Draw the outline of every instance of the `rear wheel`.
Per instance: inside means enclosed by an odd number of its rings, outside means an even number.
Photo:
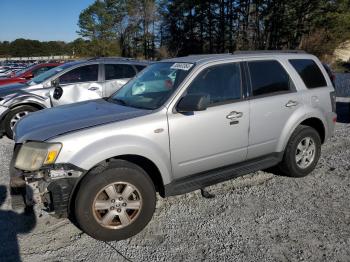
[[[79,188],[75,201],[75,217],[81,229],[90,236],[96,239],[106,241],[112,241],[126,239],[140,232],[148,223],[151,219],[155,210],[156,198],[155,189],[152,181],[146,172],[136,165],[126,161],[118,160],[113,162],[104,170],[98,174],[89,174],[82,182]]]
[[[14,128],[18,121],[30,113],[39,110],[36,108],[31,106],[23,105],[25,106],[20,106],[15,108],[8,113],[4,119],[4,126],[6,134],[8,138],[13,139],[13,132]]]
[[[286,148],[282,162],[278,165],[278,169],[282,174],[293,177],[303,177],[307,175],[312,172],[315,168],[320,157],[321,151],[321,141],[320,137],[318,133],[314,128],[307,126],[300,125],[302,126],[297,127],[290,139]]]

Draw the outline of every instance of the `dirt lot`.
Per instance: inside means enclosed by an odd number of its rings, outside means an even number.
[[[192,261],[196,260],[223,261],[350,261],[350,124],[337,124],[335,137],[323,146],[322,157],[316,170],[306,178],[296,179],[274,176],[268,173],[261,172],[211,187],[210,191],[216,194],[216,198],[208,200],[200,197],[199,192],[163,199],[159,199],[156,212],[152,221],[140,234],[126,241],[107,243],[97,241],[82,233],[66,220],[57,220],[37,210],[35,216],[19,214],[10,211],[10,200],[8,196],[0,208],[0,261],[15,261],[20,259],[24,261],[125,261]],[[8,166],[12,149],[12,142],[3,138],[0,142],[0,185],[8,185]],[[0,186],[0,206],[3,201],[6,191],[4,186]],[[19,244],[19,255],[17,250]]]

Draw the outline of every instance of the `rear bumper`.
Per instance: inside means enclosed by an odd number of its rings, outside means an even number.
[[[328,126],[327,130],[325,140],[326,141],[334,135],[335,125],[337,121],[337,114],[333,112],[330,112],[326,114],[327,128]]]

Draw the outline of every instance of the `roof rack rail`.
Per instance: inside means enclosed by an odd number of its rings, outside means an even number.
[[[103,57],[106,59],[112,58],[113,59],[130,60],[135,60],[135,58],[127,57],[112,56],[108,56],[110,57]]]
[[[126,61],[131,61],[135,60],[134,58],[124,57],[92,57],[94,58],[90,58],[86,60],[89,61],[101,59],[118,59]]]
[[[269,53],[292,53],[290,54],[297,53],[295,54],[299,53],[303,54],[307,53],[306,51],[302,50],[258,50],[246,51],[236,50],[238,51],[234,51],[233,54],[252,54]]]
[[[94,57],[87,59],[87,61],[90,61],[99,59],[101,57]]]

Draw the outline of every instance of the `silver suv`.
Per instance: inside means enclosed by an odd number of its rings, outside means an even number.
[[[124,239],[133,236],[144,228],[152,217],[156,203],[156,191],[163,197],[182,194],[259,170],[271,168],[274,172],[294,177],[302,177],[314,170],[321,153],[321,146],[333,133],[336,120],[334,90],[326,71],[318,59],[312,55],[295,53],[263,53],[191,56],[162,61],[152,64],[108,99],[103,99],[63,106],[34,113],[20,121],[15,127],[16,143],[11,169],[11,185],[14,192],[26,186],[33,191],[33,199],[27,194],[27,205],[32,201],[43,204],[47,210],[58,216],[68,216],[76,221],[81,229],[94,238],[107,241]]]
[[[99,59],[82,60],[64,64],[39,75],[26,83],[18,83],[0,87],[0,136],[6,134],[9,138],[13,139],[13,128],[18,121],[29,113],[39,110],[56,106],[104,97],[108,97],[116,91],[130,79],[147,66],[147,63],[125,58],[101,58]]]

